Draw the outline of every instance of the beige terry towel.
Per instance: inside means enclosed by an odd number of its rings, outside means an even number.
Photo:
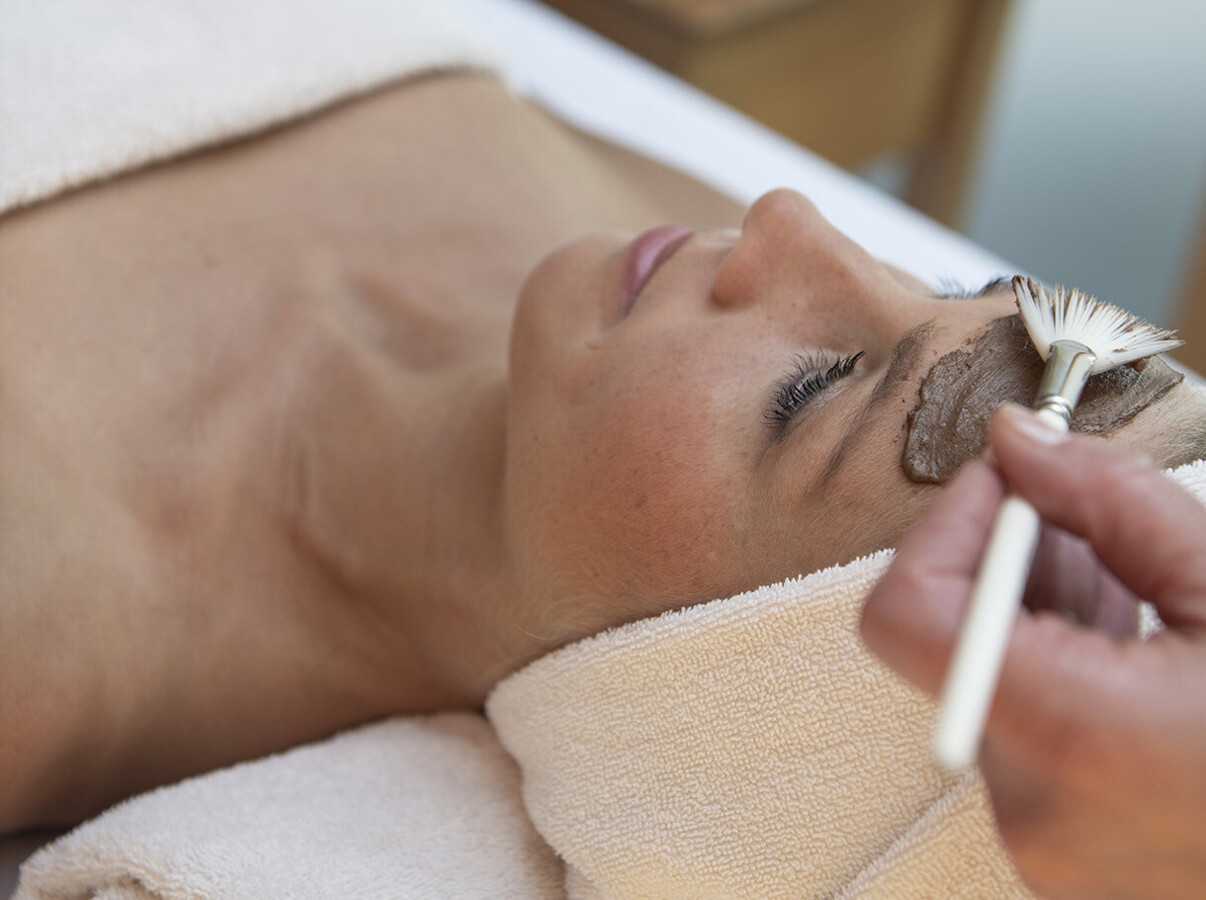
[[[254,133],[388,83],[428,70],[467,67],[503,72],[502,51],[449,0],[121,0],[0,0],[0,212],[52,196],[63,190],[205,146]]]
[[[516,769],[482,716],[460,713],[389,721],[352,731],[330,740],[190,780],[128,800],[38,852],[25,863],[15,900],[126,900],[222,898],[226,900],[444,898],[551,900],[564,896],[561,864],[535,833],[521,807]]]
[[[882,898],[886,900],[1027,897],[997,842],[978,777],[944,778],[928,761],[931,703],[898,681],[862,649],[855,630],[862,598],[890,560],[887,551],[852,564],[620,628],[560,650],[499,683],[487,711],[522,771],[507,757],[485,718],[468,714],[390,720],[297,750],[183,782],[127,801],[38,852],[25,865],[16,900],[243,898],[559,898]],[[1174,476],[1206,502],[1206,463],[1178,469]]]
[[[891,559],[887,551],[851,564],[617,629],[546,656],[500,684],[488,701],[487,714],[522,770],[525,804],[538,830],[567,863],[567,884],[572,898],[740,898],[1027,898],[996,836],[980,776],[945,777],[928,754],[934,703],[898,680],[862,647],[856,631],[863,598]],[[1175,474],[1206,500],[1206,466],[1199,462]]]

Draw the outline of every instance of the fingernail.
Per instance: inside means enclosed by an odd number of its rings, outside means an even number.
[[[1013,402],[1002,406],[998,412],[1004,424],[1022,438],[1032,443],[1047,446],[1053,446],[1065,442],[1068,433],[1055,430],[1044,422],[1032,411]]]

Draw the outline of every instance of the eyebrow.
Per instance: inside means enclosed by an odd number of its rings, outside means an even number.
[[[931,319],[910,328],[902,337],[893,350],[891,358],[883,375],[870,392],[862,407],[852,418],[851,425],[830,455],[821,480],[822,484],[828,482],[845,463],[852,449],[860,443],[866,432],[874,422],[876,411],[895,396],[897,387],[908,379],[917,367],[936,328],[936,320]]]

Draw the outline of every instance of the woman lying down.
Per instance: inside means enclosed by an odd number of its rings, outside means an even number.
[[[892,546],[961,462],[979,453],[978,428],[1004,398],[1026,401],[1038,378],[1006,283],[967,297],[947,297],[873,258],[828,224],[803,195],[776,190],[743,212],[702,186],[563,127],[486,75],[452,74],[406,82],[265,135],[142,170],[8,214],[0,223],[2,446],[0,573],[0,830],[73,823],[137,791],[396,713],[478,708],[497,681],[557,647],[619,624],[739,592]],[[1160,362],[1096,386],[1081,416],[1095,431],[1171,465],[1202,455],[1202,399]]]

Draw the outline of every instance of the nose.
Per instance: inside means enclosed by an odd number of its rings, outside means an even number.
[[[780,188],[763,195],[747,210],[739,240],[722,265],[714,285],[714,302],[723,307],[762,304],[788,299],[801,300],[812,294],[839,295],[849,299],[854,285],[882,267],[859,246],[831,225],[807,198],[795,191]]]
[[[954,326],[959,319],[968,319],[967,324],[990,321],[1012,311],[1012,302],[998,296],[987,303],[937,299],[905,285],[890,269],[829,223],[809,200],[793,190],[775,190],[761,197],[748,210],[739,240],[723,262],[714,283],[712,301],[720,310],[755,309],[782,323],[783,328],[802,327],[825,334],[830,342],[869,348],[898,341],[902,334],[920,322],[935,317]]]

